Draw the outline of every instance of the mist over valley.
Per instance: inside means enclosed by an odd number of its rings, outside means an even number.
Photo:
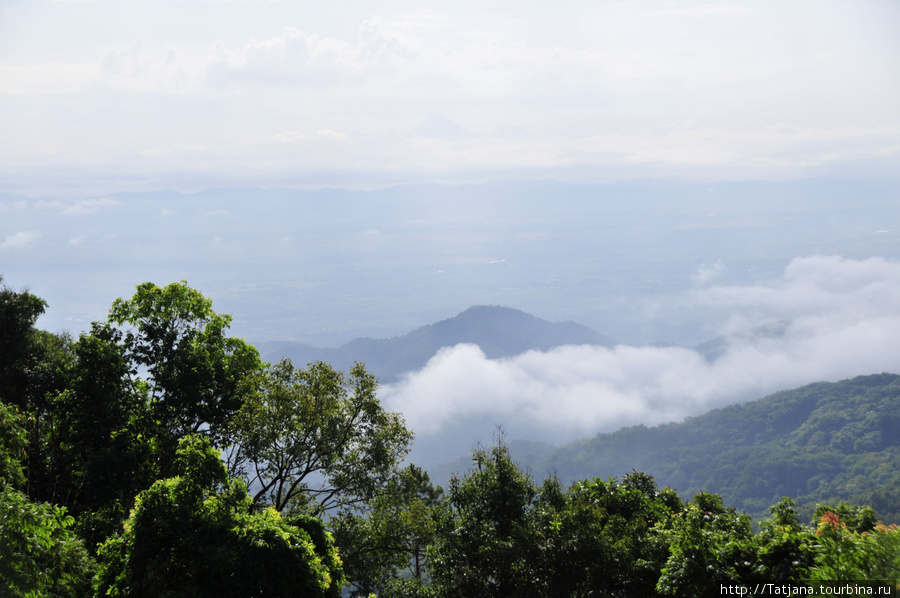
[[[50,330],[78,333],[103,316],[112,298],[129,295],[136,284],[148,280],[161,284],[183,279],[213,299],[216,310],[233,316],[232,332],[258,345],[269,362],[290,355],[298,365],[321,359],[346,369],[355,361],[364,361],[382,382],[381,397],[388,407],[402,412],[418,438],[412,458],[437,464],[467,452],[477,438],[487,442],[501,423],[511,437],[559,444],[630,424],[658,424],[811,382],[900,370],[895,343],[900,327],[899,188],[889,181],[811,180],[704,184],[670,181],[580,185],[551,182],[507,182],[457,186],[419,185],[370,191],[250,189],[115,194],[77,199],[4,195],[0,250],[7,282],[26,285],[51,305],[38,324]]]

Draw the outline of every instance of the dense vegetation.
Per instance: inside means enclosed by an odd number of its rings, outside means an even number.
[[[765,516],[767,507],[785,496],[793,497],[803,518],[811,517],[817,504],[842,501],[871,505],[885,522],[900,524],[900,375],[878,374],[832,383],[816,383],[747,403],[727,407],[681,422],[654,427],[636,426],[582,440],[529,460],[534,469],[555,471],[563,480],[575,480],[587,475],[620,476],[634,468],[651,474],[663,485],[667,485],[688,496],[701,491],[720,493],[724,501],[759,518]]]
[[[620,478],[592,478],[565,486],[554,476],[536,484],[513,460],[502,437],[491,448],[474,450],[471,471],[451,479],[446,493],[415,465],[401,465],[413,437],[399,414],[384,411],[376,396],[377,383],[361,364],[344,374],[321,362],[299,369],[288,361],[263,364],[255,348],[227,334],[230,317],[215,313],[209,300],[183,282],[161,287],[145,282],[132,298],[115,300],[108,317],[77,338],[38,330],[34,325],[47,303],[27,292],[0,287],[0,595],[38,597],[124,596],[133,597],[336,597],[342,594],[406,597],[553,596],[714,596],[724,583],[896,579],[900,565],[900,529],[879,524],[871,507],[820,504],[811,518],[815,526],[803,525],[791,498],[777,500],[755,534],[749,516],[725,505],[721,496],[700,492],[687,502],[647,474],[632,472]],[[886,412],[867,410],[881,435],[864,442],[884,442],[892,400],[885,395]],[[836,436],[818,439],[817,443],[839,442]]]

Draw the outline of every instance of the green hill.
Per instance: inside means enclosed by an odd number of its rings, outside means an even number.
[[[784,495],[797,499],[802,516],[810,515],[816,503],[844,501],[872,505],[884,522],[900,522],[900,375],[882,374],[859,377],[835,383],[816,383],[743,404],[726,407],[685,421],[652,427],[636,426],[568,444],[530,463],[534,472],[555,471],[564,482],[600,476],[620,476],[634,469],[654,475],[660,486],[670,486],[687,498],[700,491],[722,494],[724,502],[758,517],[765,515],[765,509]]]

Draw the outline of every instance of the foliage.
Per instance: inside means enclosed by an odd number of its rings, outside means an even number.
[[[21,407],[25,406],[28,394],[28,378],[27,373],[32,357],[35,331],[34,326],[37,319],[46,310],[47,302],[25,291],[16,291],[4,284],[0,289],[0,400]],[[0,284],[4,281],[0,275]]]
[[[29,501],[27,497],[7,484],[0,482],[0,594],[7,596],[35,598],[52,597],[62,598],[86,596],[90,589],[95,565],[88,555],[82,543],[70,530],[74,519],[62,508],[47,504],[36,504]]]
[[[306,370],[294,368],[289,360],[284,360],[247,379],[244,403],[233,419],[228,431],[234,443],[227,453],[228,468],[242,476],[254,492],[254,504],[258,507],[270,505],[279,510],[304,510],[320,515],[329,509],[353,507],[372,498],[387,484],[413,439],[400,414],[385,411],[376,396],[377,382],[359,363],[346,375],[321,362],[312,364]]]
[[[108,319],[76,339],[33,328],[46,303],[28,293],[0,288],[0,596],[87,596],[95,569],[99,596],[338,596],[348,579],[354,596],[376,593],[384,598],[710,595],[721,582],[894,579],[900,574],[900,530],[877,522],[876,509],[891,522],[900,514],[900,377],[884,374],[831,384],[818,384],[651,430],[639,426],[560,449],[557,464],[567,477],[586,464],[595,475],[623,458],[687,489],[722,488],[723,496],[700,491],[689,503],[645,473],[579,480],[566,487],[555,474],[539,485],[514,461],[504,440],[473,453],[473,470],[452,479],[446,496],[414,465],[397,470],[413,439],[400,414],[386,412],[376,397],[377,381],[358,363],[346,375],[319,361],[299,370],[288,361],[264,366],[254,348],[225,334],[231,318],[215,313],[209,300],[182,282],[160,287],[145,282],[130,300],[117,299]],[[748,515],[723,505],[735,503],[756,515],[781,495],[755,536]],[[799,523],[814,511],[815,528]],[[98,546],[99,569],[88,553]],[[217,451],[227,446],[227,467]],[[834,505],[839,498],[866,499]]]
[[[23,417],[15,406],[6,405],[0,400],[0,484],[7,483],[13,486],[23,486],[25,479],[22,463],[25,454],[25,450],[27,443]]]
[[[878,523],[874,509],[867,505],[857,505],[840,502],[836,507],[830,504],[821,504],[816,507],[813,518],[818,522],[817,527],[821,525],[822,519],[826,514],[830,513],[837,516],[840,521],[841,526],[848,529],[852,532],[863,533],[872,531]]]
[[[699,597],[713,595],[722,584],[751,581],[753,577],[753,564],[756,560],[756,550],[749,516],[737,513],[734,508],[725,508],[719,495],[701,493],[696,495],[662,532],[669,546],[669,558],[663,567],[656,587],[660,594],[687,597]]]
[[[813,564],[814,555],[814,537],[810,529],[802,525],[796,512],[796,501],[789,497],[783,497],[778,503],[770,507],[771,518],[762,522],[760,531],[756,538],[758,549],[756,573],[759,578],[773,581],[798,583],[809,578],[809,571]]]
[[[17,292],[5,286],[0,289],[0,400],[13,407],[22,416],[21,423],[25,433],[25,449],[18,461],[25,476],[23,488],[30,499],[40,502],[60,502],[65,492],[60,483],[60,473],[65,470],[59,466],[60,446],[56,436],[60,423],[57,399],[68,385],[74,360],[71,338],[65,334],[51,334],[34,328],[35,321],[44,312],[47,303],[25,291]]]
[[[434,540],[435,526],[432,514],[440,500],[444,490],[431,484],[428,474],[414,465],[410,465],[398,473],[368,504],[362,512],[345,512],[331,521],[337,543],[340,547],[348,578],[353,588],[350,595],[365,596],[373,592],[381,596],[416,596],[424,592],[428,579],[429,561],[426,550]]]
[[[505,444],[498,442],[490,450],[478,449],[472,455],[476,467],[461,479],[454,477],[450,482],[446,505],[437,511],[437,535],[431,552],[433,583],[441,597],[495,597],[534,596],[534,585],[529,564],[529,554],[533,545],[528,517],[539,493],[530,476],[514,463]]]
[[[160,287],[148,282],[139,285],[132,299],[115,299],[109,314],[109,324],[124,327],[123,341],[127,357],[135,371],[145,372],[154,418],[161,430],[158,437],[177,439],[187,434],[203,431],[217,444],[221,443],[228,418],[241,407],[240,385],[245,377],[258,371],[262,366],[257,350],[240,339],[225,336],[232,317],[213,312],[211,300],[182,282]]]
[[[179,441],[177,468],[183,475],[159,481],[140,494],[121,535],[108,540],[99,550],[103,563],[99,577],[99,594],[108,596],[199,597],[338,597],[343,576],[330,534],[321,529],[321,523],[308,519],[291,523],[273,509],[247,513],[251,500],[242,481],[228,479],[226,468],[206,437],[188,436]]]
[[[634,471],[620,480],[599,478],[574,483],[564,494],[552,478],[544,483],[537,509],[539,525],[544,531],[540,542],[541,552],[538,570],[543,572],[543,595],[552,596],[653,596],[659,572],[667,557],[667,546],[655,532],[656,526],[665,526],[682,507],[682,502],[671,489],[658,489],[652,477]]]
[[[137,493],[151,485],[161,472],[159,459],[155,458],[153,430],[142,385],[134,383],[130,378],[131,368],[121,342],[122,334],[111,327],[95,323],[89,333],[82,334],[72,349],[75,360],[67,389],[59,395],[55,403],[56,423],[53,440],[57,447],[54,468],[60,499],[77,518],[76,527],[92,548],[118,529]]]
[[[840,505],[846,508],[831,510],[826,506],[816,513],[822,513],[816,529],[817,550],[814,565],[809,579],[813,581],[839,581],[892,580],[896,582],[900,577],[900,529],[895,525],[888,526],[878,523],[872,525],[865,508],[861,509]],[[839,513],[845,513],[843,519]]]

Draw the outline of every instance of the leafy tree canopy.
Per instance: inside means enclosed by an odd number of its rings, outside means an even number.
[[[146,377],[155,417],[161,427],[172,437],[179,438],[187,434],[205,431],[217,444],[223,441],[224,428],[230,416],[242,406],[239,388],[244,377],[261,370],[262,364],[257,350],[240,339],[226,336],[232,317],[213,312],[211,300],[182,282],[159,287],[150,282],[141,284],[131,299],[117,299],[110,310],[109,324],[125,328],[124,342],[127,356],[138,373]]]
[[[25,495],[0,480],[0,595],[13,597],[42,598],[46,597],[71,598],[86,596],[90,590],[95,564],[90,558],[81,541],[71,530],[74,519],[66,513],[66,509],[48,504],[37,504],[30,501]]]
[[[444,488],[431,484],[428,473],[411,464],[404,468],[364,507],[343,513],[330,521],[339,545],[349,581],[352,585],[351,596],[367,596],[372,592],[386,596],[405,595],[424,590],[424,585],[429,579],[428,573],[430,561],[426,552],[435,539],[434,511],[440,504]]]
[[[308,517],[285,520],[274,508],[248,514],[251,500],[242,481],[229,478],[218,453],[207,438],[192,435],[179,440],[176,468],[182,475],[159,481],[139,495],[131,516],[126,520],[122,534],[107,541],[101,548],[100,595],[140,597],[274,597],[338,597],[343,579],[342,568],[331,538],[319,521]]]
[[[16,291],[4,284],[0,288],[0,400],[21,406],[26,403],[27,387],[27,371],[33,347],[34,325],[38,317],[46,310],[47,302],[26,291]],[[4,282],[0,275],[0,285]]]
[[[346,375],[321,362],[308,365],[308,369],[295,369],[289,360],[284,360],[246,379],[244,403],[233,419],[228,432],[234,443],[228,450],[227,459],[230,469],[243,477],[254,493],[254,503],[258,506],[270,505],[279,510],[297,510],[320,514],[330,509],[354,507],[372,498],[388,483],[408,449],[413,437],[400,414],[385,411],[376,395],[377,381],[359,363]]]

